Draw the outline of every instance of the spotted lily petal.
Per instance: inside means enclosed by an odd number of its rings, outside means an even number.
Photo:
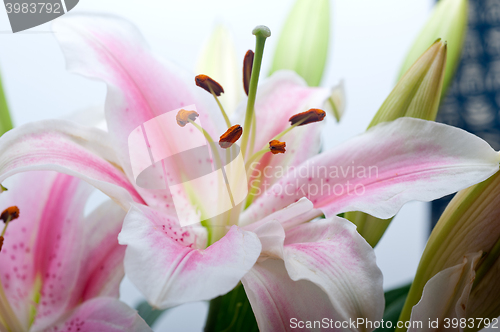
[[[304,163],[299,167],[290,171],[247,209],[244,214],[242,224],[249,220],[258,220],[271,213],[284,207],[305,196],[329,217],[345,211],[362,211],[380,218],[388,218],[394,215],[404,203],[413,200],[427,201],[438,198],[484,180],[497,171],[500,157],[485,141],[460,129],[432,122],[410,118],[402,118],[393,122],[381,124],[334,149],[317,156]]]
[[[125,248],[120,247],[116,239],[125,213],[115,204],[108,203],[97,210],[86,219],[82,217],[86,200],[92,188],[76,178],[63,174],[48,172],[31,172],[12,177],[9,191],[0,196],[1,207],[17,205],[22,212],[16,222],[10,225],[5,235],[4,247],[0,255],[0,261],[3,267],[0,276],[7,298],[21,323],[29,325],[34,317],[33,330],[41,330],[49,327],[83,301],[102,295],[118,296],[118,287],[123,275],[122,262]]]
[[[234,225],[222,239],[203,250],[206,239],[200,238],[200,233],[195,233],[196,229],[186,227],[180,228],[175,217],[166,216],[144,206],[134,205],[125,219],[122,231],[119,236],[120,243],[126,245],[125,268],[127,275],[146,297],[149,303],[159,308],[165,308],[193,301],[206,300],[227,293],[237,285],[242,276],[246,274],[256,261],[261,251],[261,245],[257,236]]]
[[[92,332],[96,331],[105,332],[117,332],[128,331],[147,332],[152,330],[138,314],[136,310],[132,309],[122,302],[113,298],[100,297],[84,303],[80,306],[68,317],[48,331],[59,331],[72,330],[84,332]]]

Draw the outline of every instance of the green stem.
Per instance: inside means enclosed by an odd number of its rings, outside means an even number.
[[[253,63],[248,96],[245,118],[242,141],[241,147],[243,156],[246,156],[249,135],[251,132],[251,128],[254,110],[256,95],[263,55],[266,38],[268,38],[271,34],[270,30],[264,26],[257,26],[252,32],[256,37],[256,43],[254,59]]]
[[[228,331],[258,331],[256,320],[242,284],[241,283],[230,292],[225,295],[216,298],[210,301],[210,304],[207,319],[204,331],[209,332],[215,331],[219,332]]]
[[[13,128],[13,125],[9,111],[8,106],[4,92],[1,79],[0,77],[0,136],[4,134],[6,132]]]
[[[231,123],[228,116],[219,100],[217,96],[213,91],[211,87],[209,86],[211,93],[216,101],[220,109],[225,121],[228,128],[232,127],[231,126]]]

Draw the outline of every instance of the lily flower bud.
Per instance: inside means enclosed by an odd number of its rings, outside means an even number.
[[[444,277],[439,272],[461,265],[464,259],[478,253],[482,253],[477,263],[469,268],[458,269],[463,276],[469,276],[465,284],[452,288],[452,292],[442,292],[443,301],[448,303],[449,308],[459,308],[465,318],[487,318],[491,319],[500,316],[500,288],[498,284],[498,271],[500,271],[500,198],[500,174],[496,174],[487,180],[459,192],[448,205],[431,234],[420,261],[417,272],[400,317],[401,322],[409,320],[411,311],[418,302],[426,297],[426,293],[422,296],[424,287],[431,279],[434,284]],[[427,308],[435,313],[440,308]],[[425,314],[424,307],[419,314]],[[440,321],[447,317],[439,317]]]
[[[446,65],[447,49],[447,44],[438,38],[416,61],[401,78],[384,102],[372,120],[369,127],[376,125],[381,122],[392,121],[400,117],[413,117],[428,120],[435,120],[437,113],[441,96],[441,92]]]
[[[248,96],[250,83],[252,68],[253,67],[254,53],[252,50],[248,50],[245,55],[244,59],[243,68],[243,82],[244,90],[247,96]]]
[[[429,120],[435,120],[438,110],[441,95],[441,91],[446,65],[447,45],[438,39],[428,50],[424,52],[403,76],[386,99],[370,123],[369,128],[382,122],[391,121],[401,117],[414,117]],[[368,243],[374,247],[379,241],[393,218],[384,220],[379,219],[361,212],[349,212],[345,214],[345,218],[351,221],[358,226],[358,232],[365,238]]]
[[[447,66],[443,85],[442,94],[444,95],[451,82],[459,62],[463,44],[465,39],[467,24],[468,0],[442,0],[437,2],[431,16],[428,20],[418,36],[405,59],[400,72],[400,77],[409,69],[416,60],[436,39],[440,38],[448,43]]]
[[[273,140],[269,142],[269,147],[270,151],[274,154],[285,153],[286,151],[286,144],[285,142],[281,142],[277,140]]]
[[[287,69],[294,71],[305,79],[309,86],[318,86],[321,81],[326,62],[329,45],[330,11],[329,0],[317,0],[313,1],[305,0],[297,0],[285,23],[280,36],[274,56],[270,74],[278,70]]]

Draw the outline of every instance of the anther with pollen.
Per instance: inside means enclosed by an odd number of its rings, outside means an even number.
[[[200,115],[195,111],[189,111],[182,109],[177,113],[176,118],[176,120],[179,126],[183,127],[190,122],[189,121],[189,120],[193,121],[197,120],[195,119]]]
[[[295,125],[296,124],[299,126],[305,125],[311,123],[322,121],[325,118],[326,114],[323,110],[319,109],[308,109],[310,110],[300,113],[296,114],[289,118],[291,125]]]
[[[2,248],[4,241],[4,236],[8,226],[11,221],[18,218],[19,216],[19,208],[16,206],[11,206],[3,211],[0,216],[0,218],[5,224],[4,228],[0,236],[0,253]]]
[[[250,82],[252,69],[253,65],[254,57],[254,53],[252,50],[248,50],[245,55],[243,65],[243,86],[246,94],[248,97]]]
[[[241,126],[239,125],[235,125],[231,127],[223,134],[220,137],[219,143],[220,147],[226,149],[230,147],[241,137],[243,130]]]
[[[224,91],[224,90],[220,84],[208,76],[206,75],[200,74],[195,77],[195,79],[196,85],[202,88],[208,92],[211,93],[215,94],[216,96],[220,96]]]
[[[228,128],[231,127],[231,123],[221,103],[218,98],[225,91],[220,84],[208,76],[200,74],[202,75],[196,75],[195,79],[196,85],[202,88],[208,92],[212,94],[220,109],[221,113],[223,116],[226,124]]]
[[[285,146],[286,148],[286,142],[281,142],[277,140],[273,140],[269,142],[269,146],[270,152],[272,152],[274,154],[285,153],[286,151]]]

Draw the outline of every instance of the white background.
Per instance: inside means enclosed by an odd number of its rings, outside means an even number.
[[[411,43],[424,23],[433,5],[433,0],[332,0],[331,48],[323,86],[334,85],[341,77],[345,80],[347,95],[347,112],[339,125],[330,118],[324,136],[324,149],[329,149],[350,137],[363,131],[393,86],[402,60]],[[212,28],[218,23],[226,25],[232,33],[237,50],[238,58],[242,58],[247,49],[255,47],[251,31],[255,25],[264,24],[269,26],[273,34],[266,44],[266,57],[263,63],[263,74],[268,71],[270,59],[283,23],[293,1],[261,0],[246,1],[236,0],[217,1],[201,0],[164,1],[156,0],[82,0],[72,12],[94,11],[109,12],[126,17],[137,25],[156,52],[193,71],[202,43],[209,37]],[[43,119],[68,116],[73,112],[103,104],[106,91],[103,83],[92,81],[67,73],[63,57],[48,23],[25,32],[12,34],[5,11],[0,9],[0,67],[7,97],[16,125]],[[390,288],[410,281],[415,272],[428,231],[428,209],[424,203],[410,203],[401,211],[376,249],[378,263],[384,274],[384,287]],[[157,324],[156,331],[200,331],[203,326],[207,308],[206,303],[194,303],[172,309]],[[142,298],[129,281],[122,283],[122,300],[133,306]]]

